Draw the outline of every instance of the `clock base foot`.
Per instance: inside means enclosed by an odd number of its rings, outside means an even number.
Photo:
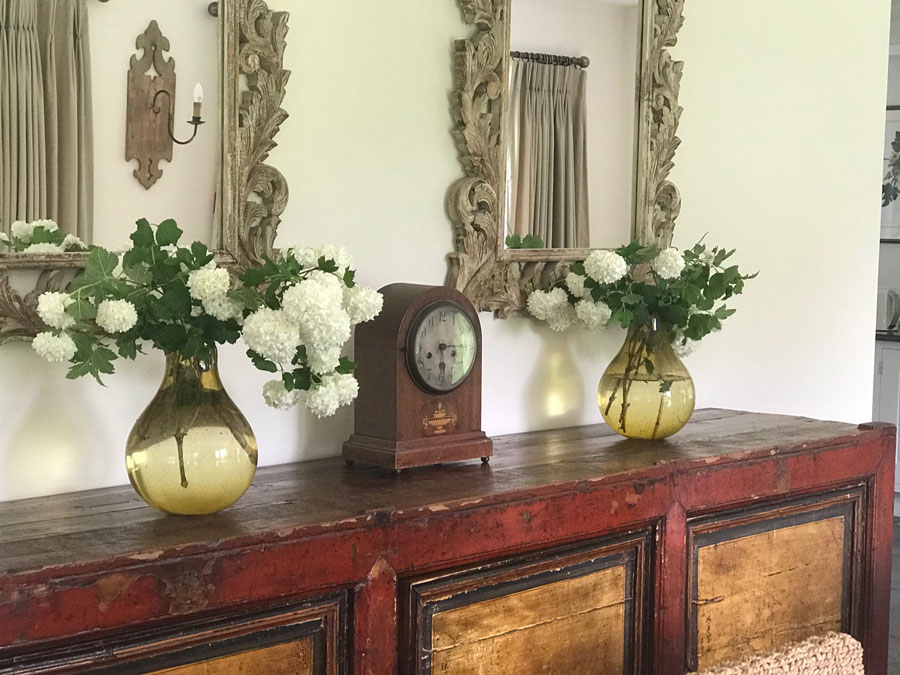
[[[488,465],[490,462],[491,458],[489,457],[481,457],[481,461],[483,465]]]
[[[351,436],[343,446],[343,456],[346,461],[374,465],[396,470],[428,466],[459,461],[480,459],[484,462],[490,459],[493,451],[492,441],[482,432],[468,432],[446,437],[433,437],[408,441],[393,441],[356,435]]]

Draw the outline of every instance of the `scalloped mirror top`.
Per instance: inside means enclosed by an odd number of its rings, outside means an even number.
[[[636,0],[510,0],[510,59],[506,127],[506,197],[504,210],[506,248],[543,248],[566,249],[615,248],[632,237],[636,183],[636,120],[641,51],[642,5]]]
[[[215,247],[220,239],[217,210],[223,133],[220,120],[222,75],[219,20],[209,15],[207,0],[133,0],[104,3],[93,0],[0,0],[0,44],[18,44],[21,49],[4,51],[5,63],[0,69],[0,232],[18,241],[16,256],[59,253],[66,234],[65,251],[80,250],[76,241],[124,250],[136,219],[144,217],[156,222],[172,216],[178,219],[188,241],[199,240]],[[202,115],[204,122],[192,144],[173,146],[172,159],[159,161],[155,183],[148,190],[135,175],[149,170],[143,161],[126,160],[126,115],[129,98],[129,68],[133,57],[139,61],[146,50],[136,44],[154,20],[161,34],[158,64],[174,60],[174,74],[164,79],[153,65],[143,76],[151,80],[150,90],[174,88],[173,127],[175,139],[186,140],[194,130],[186,121],[192,118],[196,84],[203,86]],[[33,228],[28,225],[46,219],[58,224],[59,236],[45,233],[55,227],[47,224],[32,238]],[[159,98],[163,121],[154,132],[166,134],[168,99]]]

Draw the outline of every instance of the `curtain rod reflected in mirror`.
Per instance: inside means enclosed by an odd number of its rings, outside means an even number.
[[[208,7],[208,11],[210,15],[214,17],[218,17],[219,13],[219,8],[217,0],[216,2],[211,2]],[[109,2],[109,0],[99,0],[100,2],[105,3]]]
[[[590,64],[590,59],[585,56],[574,57],[548,54],[514,51],[510,52],[511,57],[525,61],[529,61],[552,65],[567,66],[573,66],[577,68],[584,69],[588,68]]]

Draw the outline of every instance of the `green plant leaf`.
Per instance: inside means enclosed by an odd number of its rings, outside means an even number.
[[[245,271],[240,277],[240,281],[247,286],[254,288],[266,282],[268,278],[266,274],[261,270],[252,268]]]
[[[152,283],[153,279],[153,275],[150,266],[145,262],[138,262],[132,265],[127,265],[122,268],[127,278],[139,285],[148,285]],[[125,264],[123,259],[123,265]]]
[[[252,350],[248,350],[247,354],[256,368],[261,371],[273,373],[278,372],[278,367],[275,363],[264,358],[260,355]]]
[[[167,354],[182,350],[185,346],[188,338],[186,328],[180,324],[165,324],[158,327],[154,332],[154,340],[160,349],[161,349]]]
[[[158,225],[156,233],[156,242],[160,247],[172,245],[177,245],[180,238],[183,233],[175,221],[171,219],[167,219]]]
[[[169,311],[173,317],[190,317],[192,310],[192,299],[186,286],[179,284],[173,284],[167,288],[159,300]]]
[[[522,247],[522,239],[521,235],[517,234],[507,235],[505,241],[506,247],[512,249],[518,249]]]
[[[323,256],[318,259],[317,265],[319,270],[329,273],[333,273],[338,271],[338,267],[335,261],[330,259],[327,259]]]
[[[354,288],[356,284],[355,279],[356,270],[348,269],[344,272],[343,278],[344,284],[349,288]]]
[[[341,357],[338,367],[335,370],[336,373],[345,375],[354,373],[357,368],[357,364],[346,357]]]
[[[141,219],[136,222],[137,228],[130,236],[130,238],[134,244],[135,247],[146,248],[152,247],[155,241],[152,228],[146,219]]]
[[[79,321],[88,321],[96,318],[97,314],[97,310],[95,306],[86,300],[77,297],[73,303],[66,308],[65,312]]]
[[[544,248],[544,244],[542,238],[536,235],[532,234],[527,234],[522,241],[522,249],[539,249]]]
[[[258,291],[253,288],[247,287],[242,287],[228,291],[228,297],[240,303],[246,309],[252,312],[260,308],[264,303],[264,298]]]
[[[111,276],[118,264],[118,257],[114,254],[100,247],[92,246],[90,252],[85,268],[85,272],[84,276],[94,281],[98,281],[106,277]]]

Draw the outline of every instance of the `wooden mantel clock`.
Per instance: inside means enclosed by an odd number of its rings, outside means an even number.
[[[398,470],[441,463],[480,458],[487,464],[492,454],[492,442],[481,429],[482,337],[477,311],[465,296],[452,288],[407,284],[392,284],[381,289],[384,299],[383,311],[376,320],[357,326],[355,338],[355,359],[358,363],[359,396],[355,405],[355,432],[342,447],[346,461],[373,464]]]

